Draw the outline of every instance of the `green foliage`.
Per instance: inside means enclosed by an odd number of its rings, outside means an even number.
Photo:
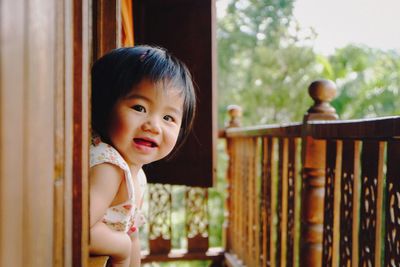
[[[305,89],[310,82],[318,73],[316,68],[317,58],[311,47],[304,47],[298,46],[299,37],[298,26],[292,17],[293,0],[278,1],[274,0],[253,0],[251,1],[230,1],[227,10],[226,16],[218,21],[218,53],[219,73],[218,80],[220,123],[225,120],[225,107],[230,104],[240,104],[244,109],[244,124],[275,123],[286,122],[300,119],[311,100],[306,97],[307,93]],[[302,39],[313,38],[312,34],[302,37]]]
[[[338,87],[338,96],[333,103],[340,117],[346,119],[399,114],[400,109],[399,96],[400,74],[399,68],[400,56],[398,51],[383,51],[362,46],[350,45],[337,50],[332,56],[328,57],[317,54],[307,40],[314,40],[316,33],[312,32],[305,33],[292,16],[293,0],[230,0],[226,11],[226,15],[218,20],[217,38],[218,42],[218,68],[219,124],[227,120],[225,108],[230,104],[237,104],[243,107],[243,125],[255,124],[278,123],[301,120],[303,115],[312,103],[307,91],[308,85],[314,80],[321,78],[334,80]]]
[[[400,54],[395,51],[383,51],[361,46],[349,45],[340,49],[336,50],[335,54],[329,57],[330,66],[326,66],[333,70],[331,78],[338,86],[338,97],[332,102],[342,119],[373,117],[400,114],[400,108],[399,90],[400,82]]]

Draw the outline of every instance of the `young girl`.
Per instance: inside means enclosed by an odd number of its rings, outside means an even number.
[[[90,251],[91,255],[109,255],[113,266],[140,266],[140,247],[137,228],[143,224],[141,209],[146,182],[146,178],[141,166],[166,157],[172,151],[177,143],[180,145],[187,136],[191,128],[195,111],[195,95],[190,74],[184,64],[161,48],[145,46],[137,46],[133,48],[120,48],[112,51],[95,62],[92,69],[92,128],[94,132],[90,152]]]

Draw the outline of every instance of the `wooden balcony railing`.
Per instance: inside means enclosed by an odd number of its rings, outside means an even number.
[[[338,121],[334,110],[329,103],[335,95],[334,83],[327,81],[318,81],[311,84],[309,91],[315,103],[306,113],[303,123],[252,127],[236,127],[227,129],[225,135],[228,145],[229,163],[227,178],[229,184],[227,241],[226,246],[226,263],[232,266],[400,266],[400,141],[400,117],[396,117],[351,121]],[[234,126],[238,125],[240,110],[234,107],[231,113]]]

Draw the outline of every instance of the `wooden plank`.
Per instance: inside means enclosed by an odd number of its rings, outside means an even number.
[[[245,201],[245,206],[247,203],[247,217],[245,217],[247,238],[246,243],[246,251],[247,265],[251,266],[255,266],[254,262],[255,260],[253,252],[254,248],[254,238],[253,234],[254,218],[255,214],[254,213],[254,205],[256,201],[254,198],[255,193],[254,186],[255,181],[254,172],[254,166],[255,156],[254,145],[251,138],[246,138],[246,149],[247,153],[244,155],[247,159],[247,166],[248,166],[246,174],[247,188],[246,193],[246,197],[247,201]]]
[[[278,213],[277,209],[278,191],[278,154],[277,150],[278,146],[278,138],[272,138],[271,149],[271,194],[270,198],[271,206],[270,210],[271,214],[271,218],[269,227],[270,235],[270,266],[273,267],[278,266],[277,261],[277,252],[276,241],[278,237],[277,224],[277,219]]]
[[[226,194],[224,204],[224,209],[225,211],[224,216],[224,220],[222,236],[222,243],[224,248],[229,252],[232,247],[232,216],[231,212],[233,207],[232,206],[232,177],[233,165],[232,167],[233,161],[232,148],[229,141],[226,138],[223,142],[226,147],[226,151],[228,158],[225,179],[224,181],[226,185],[224,193]]]
[[[54,216],[54,231],[53,236],[54,234],[53,257],[53,266],[64,266],[64,226],[65,228],[64,219],[64,192],[63,179],[59,179],[54,182],[54,212],[53,210]]]
[[[261,166],[260,162],[261,140],[260,138],[253,138],[254,146],[253,176],[254,176],[254,198],[253,196],[254,204],[254,208],[255,214],[253,218],[253,239],[254,241],[253,256],[256,266],[261,266],[261,245],[260,241],[261,241],[260,235],[261,227],[261,215],[260,211],[261,205],[260,193],[261,179],[260,175],[262,170],[260,170]]]
[[[293,159],[292,163],[294,168],[292,169],[293,173],[294,185],[293,183],[294,191],[293,204],[294,208],[293,221],[294,219],[293,226],[293,254],[292,261],[294,267],[299,267],[300,249],[300,226],[301,190],[302,183],[301,182],[301,163],[300,165],[301,159],[301,138],[294,138],[294,142],[293,147],[294,145],[293,155]],[[290,254],[287,255],[290,257]]]
[[[291,124],[263,125],[256,126],[238,127],[226,129],[225,135],[230,138],[239,137],[267,137],[265,136],[272,137],[301,137],[302,123],[289,123]]]
[[[89,8],[91,5],[90,0],[74,0],[72,8],[73,16],[73,31],[72,35],[73,45],[73,113],[72,117],[73,123],[73,138],[72,153],[73,157],[72,164],[72,190],[73,194],[72,233],[72,261],[74,266],[87,266],[88,262],[89,222],[88,218],[89,210],[88,204],[89,198],[88,182],[89,170],[88,162],[89,148],[89,80],[91,36],[89,19],[91,16],[91,12]]]
[[[227,139],[229,151],[229,178],[230,184],[228,184],[229,188],[229,211],[228,209],[229,215],[229,229],[227,238],[229,246],[227,247],[227,251],[232,251],[235,249],[236,239],[236,214],[237,216],[236,209],[236,199],[237,195],[236,190],[236,173],[237,166],[236,161],[237,163],[236,152],[236,146],[234,146],[235,142],[234,140]]]
[[[56,9],[53,1],[45,1],[35,0],[25,4],[25,48],[19,52],[25,54],[24,68],[26,72],[24,79],[24,119],[23,123],[24,127],[23,141],[25,153],[20,159],[23,163],[22,167],[24,171],[23,194],[22,202],[24,206],[24,214],[22,231],[23,235],[23,261],[23,266],[51,266],[53,262],[53,229],[54,168],[54,111],[55,57],[55,13]]]
[[[261,209],[262,231],[261,242],[262,246],[261,250],[262,259],[261,257],[262,266],[266,266],[269,261],[269,252],[270,238],[269,227],[271,219],[270,214],[270,200],[269,200],[271,188],[271,176],[271,168],[270,170],[271,162],[270,156],[271,152],[271,138],[262,138],[262,164],[261,199]]]
[[[64,229],[64,266],[73,266],[73,250],[74,246],[73,239],[73,177],[73,127],[74,127],[73,116],[74,101],[73,97],[74,79],[74,52],[73,29],[72,25],[74,20],[73,16],[73,0],[66,0],[64,3],[64,7],[65,23],[63,27],[65,32],[65,39],[63,60],[65,65],[64,72],[63,87],[65,88],[63,93],[64,101],[64,116],[63,120],[64,124],[64,148],[61,150],[65,152],[64,159]]]
[[[152,163],[145,171],[148,176],[149,181],[153,182],[194,186],[209,187],[213,185],[216,172],[217,117],[216,88],[216,72],[215,9],[215,0],[205,0],[201,1],[195,0],[148,0],[144,1],[133,1],[135,42],[139,44],[149,44],[158,45],[166,48],[185,63],[191,72],[197,88],[198,105],[194,125],[194,130],[184,145],[173,159]]]
[[[239,147],[238,144],[238,140],[232,140],[233,145],[234,143],[234,169],[233,178],[232,189],[233,207],[234,207],[230,212],[232,213],[233,221],[232,219],[233,225],[232,230],[233,240],[232,247],[234,252],[238,252],[239,237],[238,239],[239,233],[239,224],[238,224],[240,216],[239,211],[239,186],[238,180],[239,178],[240,163],[240,159],[238,156]]]
[[[105,267],[107,266],[107,262],[109,258],[108,256],[91,256],[89,259],[88,267]]]
[[[64,1],[58,1],[55,3],[56,7],[56,34],[55,38],[56,46],[55,56],[57,59],[55,63],[55,84],[54,88],[55,98],[54,121],[55,125],[54,130],[54,147],[55,145],[54,154],[54,225],[53,266],[64,266],[65,256],[64,251],[65,231],[64,233],[65,223],[64,199],[67,197],[64,195],[65,169],[65,146],[64,142],[65,132],[64,122],[65,114],[64,98],[65,94],[65,39],[65,33],[64,29],[65,25],[65,5]]]
[[[251,159],[249,166],[250,166],[250,175],[249,173],[250,188],[249,192],[250,192],[249,198],[251,205],[251,211],[249,224],[250,246],[250,250],[251,264],[254,266],[260,266],[259,257],[259,230],[258,226],[260,217],[259,216],[259,195],[258,190],[259,186],[258,179],[258,163],[259,157],[258,138],[250,138],[249,141],[251,149],[250,153],[251,153],[250,159]]]
[[[1,149],[0,156],[1,160],[0,173],[0,214],[2,219],[0,225],[0,266],[51,266],[53,262],[53,203],[54,145],[54,85],[56,84],[54,72],[55,52],[54,48],[55,34],[55,13],[56,9],[53,1],[14,1],[1,4],[0,35],[1,44],[0,57],[1,61],[0,70],[0,108],[0,145]]]
[[[239,177],[238,183],[239,191],[239,197],[238,201],[239,209],[239,213],[238,211],[239,216],[238,220],[239,230],[238,237],[239,241],[238,246],[239,244],[238,256],[245,262],[247,261],[246,254],[247,229],[246,228],[247,219],[248,219],[247,215],[248,207],[243,203],[247,202],[246,193],[247,195],[247,183],[246,174],[248,166],[247,157],[245,157],[246,146],[244,142],[244,137],[240,141],[240,150],[239,154],[241,159]]]
[[[93,20],[94,24],[93,31],[93,59],[95,60],[99,58],[103,55],[115,48],[120,46],[118,42],[120,39],[120,28],[121,26],[119,22],[121,17],[120,6],[120,0],[98,0],[93,2]]]
[[[352,251],[352,262],[353,266],[358,266],[359,258],[359,242],[357,242],[359,234],[360,210],[360,199],[361,181],[360,172],[361,174],[360,165],[361,145],[361,141],[354,141],[354,169],[353,176],[354,174],[353,191],[353,209],[352,214],[353,214],[352,237],[353,242]]]
[[[400,137],[400,116],[393,116],[391,117],[386,117],[369,119],[340,121],[318,121],[310,122],[307,126],[307,130],[314,138],[321,139],[335,138],[338,139],[364,139],[368,138],[377,139],[385,139],[395,137]]]
[[[25,35],[26,17],[24,5],[25,1],[19,0],[14,1],[2,1],[0,11],[0,107],[0,218],[0,266],[14,266],[18,267],[23,266],[23,251],[24,233],[22,224],[24,207],[22,197],[24,194],[24,165],[21,159],[25,158],[24,149],[24,112],[25,74],[25,54],[20,51],[24,51],[25,43]]]
[[[382,230],[383,210],[382,212],[383,206],[383,201],[384,177],[384,165],[385,155],[384,157],[385,143],[383,142],[379,142],[379,148],[378,161],[376,162],[378,170],[377,177],[377,190],[376,213],[376,217],[375,242],[375,256],[374,267],[381,267],[382,241]]]
[[[400,158],[400,143],[399,139],[394,141],[389,141],[387,149],[387,164],[386,201],[386,207],[385,214],[386,220],[385,245],[384,266],[400,266],[400,234],[399,230],[400,212],[400,169],[398,166],[398,162]]]

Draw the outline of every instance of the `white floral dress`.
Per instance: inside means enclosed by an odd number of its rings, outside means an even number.
[[[91,167],[104,163],[110,163],[116,165],[124,171],[126,185],[129,199],[123,203],[115,206],[112,206],[107,209],[102,221],[112,229],[118,231],[122,231],[131,234],[138,232],[138,228],[145,223],[145,218],[142,211],[136,204],[134,190],[134,186],[131,173],[128,165],[116,149],[109,145],[101,141],[100,137],[94,136],[92,139],[92,143],[90,147],[90,167]],[[141,168],[137,176],[141,194],[141,199],[140,204],[143,200],[147,182],[145,174]]]

